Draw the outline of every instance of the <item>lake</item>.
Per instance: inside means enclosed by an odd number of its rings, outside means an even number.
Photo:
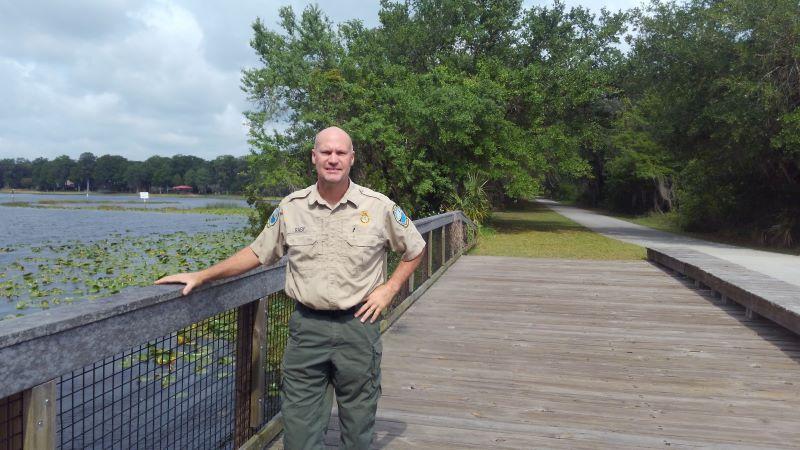
[[[197,269],[220,259],[239,248],[250,239],[241,231],[248,223],[244,215],[222,215],[115,210],[111,211],[84,209],[93,205],[125,205],[139,208],[134,195],[97,195],[88,197],[77,195],[53,195],[15,194],[13,201],[35,203],[45,200],[67,201],[68,209],[1,206],[12,199],[10,194],[1,194],[0,199],[0,318],[21,314],[29,314],[39,309],[62,306],[73,301],[110,295],[128,286],[147,284],[163,273]],[[247,205],[243,200],[200,197],[171,197],[156,197],[154,207],[197,208],[221,203]]]

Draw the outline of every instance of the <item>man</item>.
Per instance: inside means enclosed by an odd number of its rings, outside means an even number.
[[[348,177],[356,156],[349,135],[339,128],[329,127],[317,134],[311,157],[317,173],[317,184],[286,196],[271,215],[264,229],[252,244],[225,260],[203,271],[166,276],[155,283],[185,283],[183,294],[210,280],[237,275],[263,264],[270,265],[288,254],[285,293],[298,301],[289,323],[289,339],[283,361],[282,411],[284,423],[284,447],[288,450],[322,448],[322,439],[329,421],[331,406],[327,390],[331,384],[336,392],[341,430],[341,448],[366,449],[371,443],[380,388],[380,361],[382,351],[378,318],[419,264],[425,243],[411,221],[400,208],[383,195],[355,184]],[[383,262],[386,246],[402,254],[402,260],[388,281],[384,283]]]

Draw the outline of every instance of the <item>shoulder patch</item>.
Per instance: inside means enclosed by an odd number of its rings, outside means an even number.
[[[266,226],[269,228],[275,225],[278,221],[279,217],[282,212],[280,206],[278,208],[277,206],[268,219]]]
[[[408,227],[409,222],[409,218],[405,213],[396,203],[393,207],[393,215],[395,219],[400,225],[404,227]]]

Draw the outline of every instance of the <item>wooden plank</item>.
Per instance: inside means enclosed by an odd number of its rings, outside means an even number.
[[[263,403],[265,392],[265,385],[266,371],[265,373],[267,336],[266,324],[268,307],[268,298],[266,297],[257,302],[256,314],[253,323],[251,354],[251,366],[250,411],[250,427],[258,429],[261,425],[263,420]]]
[[[275,448],[276,444],[282,448],[282,441],[273,442],[283,429],[283,425],[282,414],[279,412],[263,427],[257,432],[246,442],[238,450],[261,450],[271,443],[270,448]]]
[[[430,278],[432,276],[433,264],[433,252],[431,248],[433,244],[433,231],[429,231],[427,234],[427,243],[426,247],[427,261],[427,278]]]
[[[443,265],[447,262],[446,247],[446,226],[441,227],[441,264]]]
[[[240,447],[250,438],[253,433],[250,416],[251,410],[252,369],[249,364],[253,359],[253,334],[258,308],[260,301],[254,301],[237,308],[236,357],[234,413],[234,434],[233,439],[236,447]]]
[[[56,381],[52,380],[27,390],[23,394],[23,416],[24,420],[23,437],[23,449],[28,450],[43,450],[55,448],[56,423]]]

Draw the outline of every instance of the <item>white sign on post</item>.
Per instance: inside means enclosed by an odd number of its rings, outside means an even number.
[[[150,199],[149,198],[149,192],[139,192],[140,198],[144,200]]]

